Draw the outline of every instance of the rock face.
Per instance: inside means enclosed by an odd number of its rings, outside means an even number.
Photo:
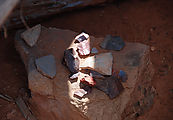
[[[123,50],[119,51],[111,51],[113,59],[113,71],[122,70],[126,72],[128,76],[128,80],[126,82],[122,83],[124,88],[123,92],[119,96],[112,100],[103,92],[94,88],[93,88],[92,92],[86,95],[81,99],[79,99],[73,96],[74,86],[77,86],[79,84],[69,79],[69,72],[67,68],[63,66],[61,62],[63,57],[64,51],[67,48],[73,47],[72,42],[77,33],[69,30],[62,30],[54,28],[49,28],[42,27],[41,33],[36,45],[31,48],[27,46],[25,42],[21,39],[19,34],[18,36],[17,34],[15,42],[16,48],[20,54],[23,61],[26,67],[28,74],[28,79],[29,87],[32,93],[31,106],[33,111],[40,120],[58,120],[56,119],[65,120],[69,119],[74,120],[114,120],[129,119],[133,119],[136,117],[130,114],[135,114],[135,110],[131,109],[131,104],[135,102],[139,99],[146,98],[154,98],[149,96],[151,94],[146,94],[143,96],[137,92],[139,85],[142,86],[145,81],[150,85],[153,72],[152,65],[149,58],[149,47],[145,45],[138,43],[127,43]],[[44,76],[39,72],[38,72],[34,63],[34,60],[40,57],[48,54],[52,54],[55,58],[56,62],[57,74],[54,79],[50,79]],[[102,42],[104,40],[101,38],[95,38],[91,36],[91,48],[96,46],[98,42]],[[106,53],[109,51],[99,48],[99,53]],[[131,97],[132,94],[135,97]],[[16,33],[20,34],[20,32]]]

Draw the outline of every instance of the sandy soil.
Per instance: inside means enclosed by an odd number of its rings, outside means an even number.
[[[77,32],[81,32],[83,30],[96,37],[103,37],[108,34],[117,35],[121,36],[125,40],[123,41],[138,42],[143,43],[151,46],[151,60],[153,64],[155,69],[155,73],[154,77],[152,81],[153,86],[157,89],[158,95],[155,97],[154,104],[150,110],[143,115],[138,118],[140,120],[169,120],[173,119],[173,46],[173,13],[172,15],[173,7],[173,0],[125,0],[117,5],[118,4],[110,4],[105,6],[99,7],[89,8],[85,9],[62,14],[51,18],[41,24],[47,27],[55,27],[65,29],[69,29]],[[0,56],[0,93],[7,94],[13,98],[17,97],[21,88],[27,88],[27,78],[25,69],[23,64],[18,54],[15,50],[14,45],[14,38],[15,30],[8,33],[8,38],[4,39],[1,33]],[[0,99],[0,120],[20,120],[24,119],[15,104],[11,103],[5,101]]]

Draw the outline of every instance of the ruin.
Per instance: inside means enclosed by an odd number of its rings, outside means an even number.
[[[31,91],[32,98],[30,100],[31,108],[38,119],[43,120],[50,119],[48,120],[53,120],[57,119],[64,120],[68,119],[93,120],[99,119],[100,120],[105,120],[107,119],[112,120],[119,119],[117,120],[126,119],[135,119],[135,113],[142,114],[141,110],[144,111],[151,107],[154,97],[155,93],[155,89],[151,85],[151,80],[154,73],[154,70],[150,61],[149,50],[149,46],[139,43],[133,43],[127,42],[124,48],[120,51],[111,51],[113,58],[113,70],[122,70],[126,71],[128,75],[128,79],[126,82],[122,83],[124,87],[124,90],[119,96],[112,100],[104,93],[94,88],[91,93],[86,95],[81,99],[75,98],[72,94],[77,84],[73,84],[69,77],[69,72],[66,67],[63,66],[61,62],[64,54],[64,50],[70,46],[73,46],[72,42],[74,38],[78,33],[74,32],[70,30],[66,30],[55,28],[47,28],[42,25],[40,35],[37,42],[33,47],[29,47],[25,41],[21,38],[21,34],[24,30],[20,30],[16,33],[15,44],[16,48],[20,55],[25,65],[27,71],[28,77],[29,88]],[[50,79],[44,76],[39,72],[38,72],[34,62],[37,58],[51,54],[55,57],[57,73],[53,79]],[[101,54],[109,51],[105,50],[99,47],[97,43],[101,43],[104,38],[96,38],[91,35],[91,48],[96,47]],[[133,104],[141,100],[145,101],[139,106],[134,108]],[[147,92],[143,93],[144,88]],[[143,86],[141,87],[141,83]]]

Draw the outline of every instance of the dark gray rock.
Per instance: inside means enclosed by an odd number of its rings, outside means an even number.
[[[115,76],[110,76],[112,77],[106,77],[103,79],[95,79],[96,83],[96,85],[95,85],[97,89],[98,89],[104,92],[108,95],[110,99],[113,99],[119,95],[123,90],[124,89],[121,83]]]
[[[56,64],[55,59],[53,55],[47,55],[49,56],[44,56],[37,59],[35,61],[36,66],[38,71],[40,72],[45,76],[50,78],[54,78],[56,74]]]
[[[127,73],[122,70],[120,70],[118,75],[120,80],[123,82],[127,82],[125,81],[129,78],[128,77]]]
[[[109,50],[117,50],[118,51],[122,49],[125,45],[125,44],[121,37],[117,36],[115,36],[107,35],[104,39],[104,41],[100,44],[101,48]]]
[[[64,53],[63,64],[67,66],[70,72],[73,74],[77,73],[79,70],[79,59],[74,57],[74,50],[71,48],[64,51]]]
[[[33,47],[36,43],[40,35],[41,31],[41,25],[39,24],[27,30],[21,34],[21,38],[23,38],[27,44],[31,47]]]
[[[94,54],[98,53],[98,52],[97,48],[93,47],[95,48],[92,48],[91,53],[95,53]]]

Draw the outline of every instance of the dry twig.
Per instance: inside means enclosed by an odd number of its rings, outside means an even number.
[[[8,35],[7,33],[7,29],[5,25],[3,25],[4,38],[7,39]]]
[[[20,18],[22,22],[26,28],[26,29],[30,29],[30,28],[26,22],[23,16],[23,0],[21,0],[20,7]]]
[[[30,110],[27,106],[24,101],[21,97],[19,97],[16,99],[16,103],[19,108],[21,112],[24,116],[26,120],[37,120]]]

